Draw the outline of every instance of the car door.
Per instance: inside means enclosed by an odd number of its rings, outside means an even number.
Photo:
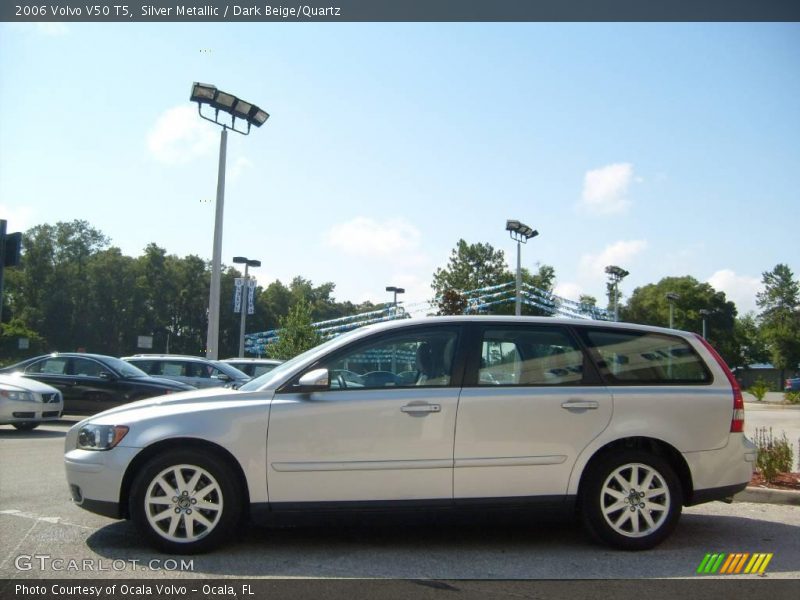
[[[300,392],[292,382],[277,392],[271,406],[267,447],[267,473],[270,502],[274,507],[293,506],[297,503],[363,502],[367,505],[398,501],[452,503],[452,472],[455,419],[463,370],[458,345],[460,328],[456,326],[426,327],[383,333],[352,344],[319,361],[309,369],[324,368],[330,372],[330,389],[309,393]],[[398,375],[414,371],[415,377]]]
[[[118,383],[118,376],[108,367],[96,360],[86,357],[72,357],[70,361],[69,371],[71,376],[69,391],[73,411],[87,414],[94,414],[120,405],[128,400],[125,390]]]
[[[609,423],[612,412],[612,395],[599,381],[599,377],[575,338],[567,328],[559,326],[515,323],[476,326],[471,335],[471,356],[459,404],[454,453],[454,495],[456,499],[559,496],[566,493],[570,473],[578,455]]]

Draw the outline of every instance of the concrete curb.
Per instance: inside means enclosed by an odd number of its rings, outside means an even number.
[[[800,506],[800,491],[788,490],[781,490],[753,487],[747,487],[745,490],[737,494],[733,498],[735,502],[742,502],[763,503],[785,505]]]

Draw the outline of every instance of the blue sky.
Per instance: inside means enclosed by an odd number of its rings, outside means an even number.
[[[515,246],[504,230],[505,219],[521,219],[541,232],[523,250],[523,265],[532,269],[540,262],[555,266],[559,292],[575,300],[581,292],[603,298],[606,264],[618,264],[631,272],[620,288],[625,293],[666,276],[692,275],[726,292],[743,313],[752,309],[762,273],[782,261],[800,275],[797,215],[800,191],[800,24],[288,24],[68,24],[0,24],[0,215],[13,231],[60,220],[85,219],[104,232],[128,255],[137,255],[152,241],[176,255],[211,257],[219,129],[201,120],[188,97],[193,80],[211,83],[267,110],[272,118],[249,136],[229,135],[223,262],[238,254],[260,259],[264,266],[254,271],[262,285],[300,275],[319,283],[335,281],[337,299],[387,301],[386,285],[404,286],[408,303],[429,299],[432,272],[445,264],[458,239],[490,243],[515,262]]]

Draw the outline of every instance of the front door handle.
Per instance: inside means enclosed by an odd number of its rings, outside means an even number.
[[[407,414],[417,415],[422,414],[436,413],[441,412],[441,405],[437,404],[421,403],[423,404],[409,404],[401,407],[401,411]]]
[[[599,408],[599,402],[595,401],[587,400],[570,400],[561,404],[561,407],[568,410],[575,409],[595,409]]]

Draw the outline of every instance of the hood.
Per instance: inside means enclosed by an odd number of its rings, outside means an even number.
[[[122,416],[127,416],[131,413],[152,411],[153,408],[160,407],[174,408],[179,409],[184,405],[188,407],[236,399],[246,393],[228,388],[214,387],[164,395],[128,403],[99,413],[86,419],[95,422],[111,417],[117,419]]]
[[[5,375],[0,375],[0,384],[16,388],[21,391],[29,391],[40,394],[45,393],[58,393],[57,389],[51,386],[33,379],[28,378],[19,373]]]

